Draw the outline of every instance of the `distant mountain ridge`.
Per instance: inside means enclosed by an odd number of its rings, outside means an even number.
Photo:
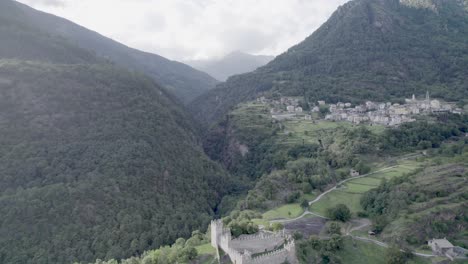
[[[284,95],[299,96],[310,102],[325,100],[330,102],[347,101],[357,103],[366,100],[384,101],[400,100],[413,94],[424,94],[427,89],[435,97],[453,101],[462,101],[468,98],[468,36],[468,12],[466,0],[431,0],[436,10],[403,4],[398,0],[353,0],[342,6],[315,32],[301,43],[291,48],[268,64],[251,73],[236,76],[195,100],[191,105],[192,110],[200,121],[207,124],[217,121],[238,103],[253,99],[261,94],[279,93]]]
[[[98,55],[120,64],[133,70],[140,71],[152,77],[183,101],[187,103],[198,96],[214,87],[218,83],[215,79],[203,72],[194,69],[189,66],[179,62],[169,60],[158,55],[133,49],[104,36],[73,23],[65,19],[49,14],[38,11],[20,3],[8,0],[3,0],[5,4],[14,5],[17,18],[29,23],[49,34],[61,36],[67,39],[77,46],[94,52]]]
[[[259,67],[266,65],[269,62],[274,59],[274,56],[258,55],[253,55],[238,51],[229,54],[219,59],[209,60],[201,60],[187,61],[186,63],[199,70],[206,72],[218,80],[222,81],[226,81],[230,77],[236,75],[253,71]]]

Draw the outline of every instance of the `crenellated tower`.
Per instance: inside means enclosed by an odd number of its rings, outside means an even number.
[[[221,236],[223,232],[223,225],[222,220],[215,220],[211,221],[211,245],[215,248],[217,248],[219,245]]]

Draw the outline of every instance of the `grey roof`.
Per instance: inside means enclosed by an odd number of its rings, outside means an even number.
[[[452,248],[454,247],[453,244],[452,244],[446,239],[433,239],[433,243],[437,244],[440,248]]]

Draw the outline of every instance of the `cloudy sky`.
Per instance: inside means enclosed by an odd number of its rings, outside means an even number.
[[[277,55],[303,40],[322,24],[338,6],[349,0],[18,0],[37,9],[63,17],[132,47],[151,52],[176,60],[202,59],[219,57],[233,51],[240,51],[256,54]]]

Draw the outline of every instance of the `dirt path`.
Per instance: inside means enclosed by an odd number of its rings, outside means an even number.
[[[273,223],[287,223],[294,222],[303,218],[308,215],[312,215],[320,218],[327,219],[328,219],[327,217],[311,212],[308,210],[306,210],[303,214],[295,218],[291,219],[279,219],[271,220],[268,222]]]
[[[352,236],[351,234],[351,237],[357,240],[363,241],[366,242],[370,242],[382,247],[388,248],[389,246],[389,245],[383,242],[376,240],[368,238],[356,236]],[[436,257],[436,255],[430,254],[426,254],[415,252],[413,252],[411,253],[417,256],[428,258]],[[402,252],[404,251],[402,250],[401,250]]]
[[[318,196],[312,201],[309,202],[309,206],[318,202],[325,196],[330,193],[336,190],[339,186],[352,180],[358,179],[366,177],[385,171],[390,170],[399,166],[399,165],[389,167],[385,168],[366,174],[359,176],[346,179],[338,183],[332,188],[324,192]],[[308,215],[313,215],[321,218],[328,219],[328,218],[319,214],[312,212],[311,212],[307,209],[303,214],[298,217],[291,219],[279,219],[268,221],[271,223],[288,223],[296,221],[301,219]]]
[[[346,229],[345,232],[346,235],[351,235],[352,232],[360,230],[364,228],[372,225],[372,222],[368,219],[364,218],[360,218],[358,219],[354,219],[350,221],[351,226],[350,224]]]
[[[346,231],[346,236],[350,236],[354,239],[362,241],[367,242],[373,243],[381,247],[389,248],[389,245],[383,242],[374,239],[352,235],[351,233],[354,231],[362,230],[362,229],[371,225],[372,224],[370,220],[365,218],[360,218],[362,219],[355,219],[351,221],[351,225]],[[431,254],[427,254],[415,252],[412,252],[414,255],[427,258],[436,257],[436,255]],[[353,225],[358,225],[356,226]]]
[[[319,196],[312,201],[309,202],[309,206],[320,201],[324,196],[331,192],[332,192],[337,189],[337,187],[352,180],[358,179],[370,176],[371,175],[385,171],[398,167],[400,165],[396,165],[394,166],[393,166],[381,169],[370,173],[355,177],[352,177],[344,180],[338,183],[332,188],[319,195]]]

